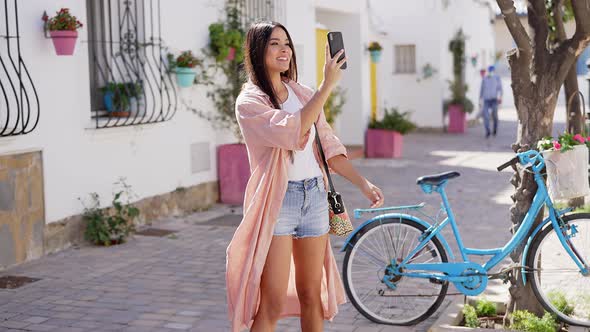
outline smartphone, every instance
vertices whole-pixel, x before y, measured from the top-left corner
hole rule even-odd
[[[331,57],[334,57],[339,51],[344,49],[344,45],[343,41],[342,34],[343,33],[335,31],[333,32],[329,32],[327,35],[330,53]],[[342,60],[345,56],[345,52],[344,51],[338,60],[338,61]],[[341,67],[341,69],[346,69],[347,67],[347,63],[345,62]]]

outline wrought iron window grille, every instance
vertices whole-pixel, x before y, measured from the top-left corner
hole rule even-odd
[[[87,0],[90,68],[92,117],[96,129],[155,123],[170,120],[177,111],[177,94],[169,73],[163,53],[165,49],[161,36],[160,0]]]
[[[278,22],[286,26],[286,17],[285,13],[286,9],[286,0],[235,0],[238,10],[241,12],[243,24],[246,30],[254,22],[261,20],[270,20]]]
[[[39,100],[35,86],[21,53],[19,23],[17,1],[4,0],[4,5],[0,10],[0,17],[4,17],[4,24],[0,23],[0,137],[16,136],[30,133],[36,128],[39,122],[40,110]]]

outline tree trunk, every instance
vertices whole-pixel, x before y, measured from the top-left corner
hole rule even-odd
[[[517,141],[512,147],[515,152],[523,152],[536,148],[536,142],[543,137],[550,135],[552,131],[554,110],[556,106],[558,93],[557,86],[554,85],[551,91],[551,78],[549,74],[537,78],[540,84],[534,84],[521,78],[515,77],[516,73],[513,74],[513,90],[519,92],[518,96],[532,96],[532,98],[518,98],[516,103],[519,119]],[[522,222],[531,205],[537,187],[532,174],[519,168],[510,181],[515,186],[516,191],[511,197],[514,203],[511,208],[512,233],[515,233]],[[511,296],[507,308],[509,313],[513,310],[527,310],[542,317],[544,310],[533,293],[530,282],[524,285],[520,273],[513,273],[509,290]],[[520,264],[522,252],[525,241],[509,256],[515,264]],[[534,221],[533,230],[543,219],[543,209]],[[544,91],[538,87],[547,87]]]
[[[519,121],[517,141],[513,146],[514,152],[521,152],[536,148],[537,140],[552,133],[553,118],[559,89],[575,62],[576,58],[590,42],[590,4],[590,0],[571,0],[572,9],[576,24],[576,31],[573,36],[553,48],[548,49],[549,29],[546,0],[528,0],[527,14],[531,35],[526,31],[517,14],[513,0],[496,0],[509,30],[517,46],[507,54],[511,70],[513,92]],[[511,181],[517,191],[511,196],[514,202],[510,210],[514,231],[522,222],[530,206],[537,188],[532,174],[519,169]],[[520,273],[516,273],[511,280],[511,297],[507,312],[514,309],[525,309],[541,315],[543,311],[533,293],[529,282],[525,288],[520,279]],[[519,265],[523,244],[510,256]],[[542,213],[535,218],[535,225],[541,221]]]

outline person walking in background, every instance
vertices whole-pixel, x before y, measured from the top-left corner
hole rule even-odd
[[[488,138],[491,132],[494,136],[497,134],[498,120],[498,105],[501,104],[502,98],[502,85],[500,77],[495,74],[495,68],[493,65],[488,67],[488,73],[482,80],[480,91],[480,109],[482,109],[483,116],[486,133],[486,138]],[[493,128],[490,132],[490,112],[493,123]]]

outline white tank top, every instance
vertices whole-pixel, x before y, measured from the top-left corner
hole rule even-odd
[[[321,176],[322,174],[313,152],[313,144],[315,144],[315,127],[312,125],[310,136],[304,150],[300,151],[294,151],[294,163],[289,162],[288,171],[288,179],[291,181],[298,181],[310,178]],[[285,84],[288,92],[287,100],[281,105],[283,110],[292,113],[299,112],[303,107],[303,105],[295,94],[291,87]]]

